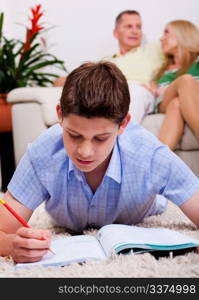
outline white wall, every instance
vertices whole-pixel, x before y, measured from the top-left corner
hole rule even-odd
[[[117,51],[117,41],[112,37],[112,32],[116,15],[123,10],[130,9],[136,9],[141,13],[143,21],[143,28],[148,41],[157,41],[161,35],[164,27],[167,22],[174,19],[187,19],[199,26],[199,0],[118,0],[43,0],[38,1],[32,0],[1,0],[0,5],[0,11],[4,11],[6,16],[4,31],[7,37],[24,38],[24,27],[27,23],[27,16],[29,12],[29,7],[37,3],[41,3],[45,11],[44,19],[46,27],[55,26],[55,28],[49,31],[46,35],[49,47],[49,52],[54,53],[59,58],[64,60],[67,68],[70,71],[84,61],[100,59]],[[23,26],[15,24],[20,22]]]

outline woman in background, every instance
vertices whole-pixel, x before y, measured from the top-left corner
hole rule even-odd
[[[180,141],[184,131],[185,122],[189,126],[199,141],[199,56],[199,31],[195,25],[188,21],[182,20],[177,20],[171,22],[166,25],[163,36],[161,40],[162,49],[165,55],[165,62],[158,72],[150,89],[156,97],[155,106],[155,112],[165,113],[165,117],[159,133],[159,138],[163,143],[168,145],[171,150],[175,150],[176,146]]]

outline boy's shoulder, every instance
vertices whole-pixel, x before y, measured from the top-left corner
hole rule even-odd
[[[135,122],[130,122],[125,130],[123,134],[120,135],[118,139],[120,150],[120,151],[126,155],[133,156],[133,157],[138,156],[142,156],[146,158],[146,156],[150,156],[151,157],[156,150],[161,147],[165,147],[153,134]]]
[[[28,145],[28,147],[27,151],[30,158],[33,163],[35,162],[38,165],[45,165],[54,160],[62,157],[66,157],[66,153],[64,148],[63,139],[63,135],[61,126],[59,124],[55,124],[46,130],[35,139],[32,143]]]

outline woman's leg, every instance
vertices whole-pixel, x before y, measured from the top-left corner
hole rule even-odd
[[[181,113],[185,121],[192,130],[198,139],[199,141],[199,83],[190,75],[187,74],[182,76],[178,89],[178,91],[180,106]]]
[[[179,99],[177,98],[173,98],[167,105],[165,113],[165,117],[159,133],[159,138],[161,142],[167,145],[168,145],[171,150],[175,150],[177,145],[180,141],[183,134],[184,128],[184,122],[183,117],[180,110],[180,106]]]
[[[160,131],[160,139],[165,143],[172,149],[173,149],[176,142],[181,131],[183,135],[182,126],[182,119],[190,127],[198,139],[199,141],[199,84],[192,76],[188,74],[184,74],[178,78],[166,89],[163,100],[160,105],[160,112],[166,113],[165,120]],[[173,132],[173,140],[171,135],[167,129],[172,126],[172,123],[176,125],[178,124],[179,129],[178,133],[174,139],[175,134]],[[179,103],[179,107],[180,113],[175,110],[173,112],[173,107],[172,102],[174,98],[178,98]],[[169,125],[169,121],[171,124]],[[172,105],[169,107],[167,106]]]
[[[164,93],[164,97],[159,106],[159,111],[163,113],[167,112],[166,111],[167,106],[174,98],[178,97],[178,93],[179,87],[181,80],[181,79],[182,76],[172,82],[166,89]]]

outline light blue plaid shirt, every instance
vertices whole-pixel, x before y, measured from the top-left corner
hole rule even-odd
[[[157,194],[163,195],[178,205],[181,205],[193,195],[199,187],[199,180],[179,158],[165,146],[160,143],[153,135],[135,123],[131,122],[126,129],[123,134],[119,136],[113,150],[112,156],[104,178],[97,190],[94,194],[86,181],[83,173],[76,168],[68,157],[63,146],[62,129],[58,124],[53,126],[46,131],[31,144],[28,147],[27,151],[18,166],[8,186],[9,192],[19,201],[32,210],[45,201],[47,211],[53,217],[57,224],[65,227],[74,231],[79,232],[88,227],[100,227],[106,224],[114,223],[133,224],[140,222],[144,217],[162,212],[166,204],[165,198],[161,196],[156,197]]]

